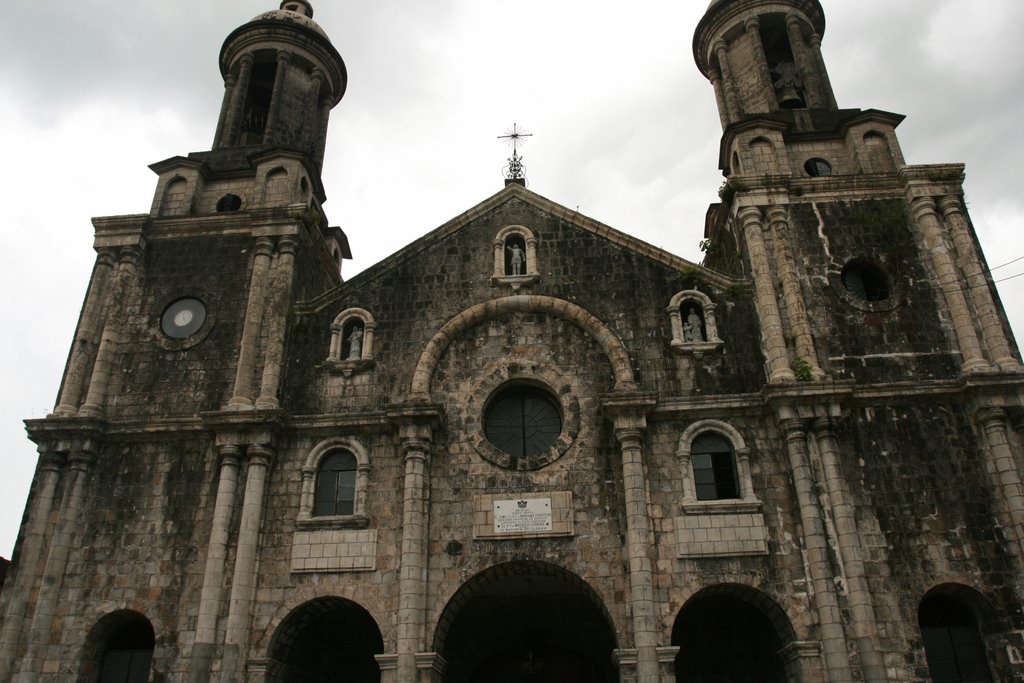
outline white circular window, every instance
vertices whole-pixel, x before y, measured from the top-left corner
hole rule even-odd
[[[206,308],[202,302],[194,298],[182,298],[171,303],[164,311],[161,317],[161,330],[169,337],[173,339],[183,339],[191,336],[201,329],[206,319]]]

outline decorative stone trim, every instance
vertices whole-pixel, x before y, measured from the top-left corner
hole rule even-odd
[[[719,336],[715,313],[717,306],[708,296],[697,290],[684,290],[673,296],[665,312],[669,314],[673,337],[670,344],[673,351],[678,354],[692,354],[698,357],[704,353],[715,351],[722,347],[724,343]],[[682,312],[686,304],[699,308],[703,316],[703,326],[706,333],[706,339],[699,341],[687,341]]]
[[[521,287],[538,281],[540,277],[537,254],[537,239],[529,229],[520,225],[511,225],[505,227],[498,232],[493,241],[494,253],[494,268],[492,276],[492,283],[503,285],[509,285],[515,291]],[[519,273],[510,273],[506,266],[506,251],[513,247],[519,252],[518,257],[525,260]],[[525,248],[518,246],[520,240]],[[510,244],[510,239],[517,244]]]
[[[376,324],[371,313],[361,308],[349,308],[338,314],[331,326],[331,338],[329,354],[324,364],[330,372],[342,374],[347,377],[357,372],[362,372],[374,367],[373,343]],[[358,328],[360,332],[359,341],[360,346],[358,354],[352,354],[352,331]]]
[[[471,393],[467,402],[465,428],[470,444],[483,459],[497,466],[514,470],[537,470],[550,464],[564,455],[575,442],[579,431],[579,415],[578,392],[570,380],[555,371],[528,360],[517,360],[490,367]],[[488,441],[484,428],[484,413],[491,398],[508,385],[517,383],[545,388],[551,399],[557,401],[561,409],[562,429],[557,439],[546,451],[532,456],[516,457],[502,451]]]
[[[320,442],[310,452],[302,468],[302,479],[300,505],[296,523],[298,529],[339,529],[344,528],[364,529],[369,526],[369,520],[365,513],[369,475],[371,468],[368,452],[358,440],[350,437],[334,437]],[[335,450],[346,450],[355,456],[357,463],[357,473],[355,497],[352,515],[338,516],[313,516],[316,477],[322,460]]]

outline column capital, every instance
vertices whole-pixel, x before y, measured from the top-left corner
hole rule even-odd
[[[258,256],[272,256],[274,249],[274,239],[271,237],[258,237],[255,242],[255,254]]]
[[[406,437],[401,440],[401,448],[403,456],[403,462],[417,461],[426,462],[429,456],[430,450],[430,440],[416,437]]]
[[[758,206],[744,206],[739,210],[737,215],[743,224],[744,228],[748,228],[756,226],[763,229],[764,214]]]
[[[797,440],[798,439],[802,440],[806,437],[807,429],[807,420],[797,417],[795,418],[785,418],[778,421],[779,427],[783,432],[787,441]]]
[[[255,60],[254,54],[250,52],[246,52],[237,59],[241,66],[246,67],[246,66],[250,67],[254,64]]]
[[[251,445],[247,448],[247,453],[250,465],[261,465],[268,468],[272,463],[274,459],[275,453],[274,449],[268,445],[257,444]]]
[[[238,77],[234,74],[230,73],[225,76],[224,81],[225,88],[228,89],[233,88],[237,83]]]
[[[773,223],[778,222],[788,222],[789,216],[788,210],[784,205],[774,204],[767,208],[767,215],[768,221]]]
[[[938,205],[944,216],[948,217],[954,214],[964,215],[964,208],[959,198],[952,195],[945,195],[939,199]]]
[[[96,261],[97,265],[102,265],[108,267],[112,267],[117,261],[117,249],[113,247],[103,247],[98,250]]]
[[[833,436],[840,422],[840,418],[836,416],[824,416],[813,419],[812,428],[816,435],[820,437]]]
[[[39,456],[38,461],[40,470],[55,471],[59,471],[63,466],[66,461],[64,454],[60,453],[45,445],[40,445],[37,449]]]
[[[128,264],[136,267],[141,259],[142,250],[140,246],[136,245],[132,245],[130,246],[122,247],[118,254],[119,263]]]
[[[241,446],[234,444],[221,444],[216,446],[220,461],[221,466],[228,465],[238,465],[240,461],[242,450]]]
[[[708,69],[708,77],[709,81],[713,86],[717,84],[721,81],[721,73],[719,69],[713,68]]]
[[[615,436],[622,448],[640,448],[644,442],[645,434],[645,429],[637,427],[624,427],[614,429]]]
[[[292,54],[285,50],[279,50],[277,54],[277,60],[278,64],[288,64],[292,59]]]
[[[816,32],[812,32],[808,40],[808,43],[812,49],[816,51],[820,50],[821,46],[821,36]]]
[[[278,241],[278,250],[279,254],[284,254],[295,255],[298,242],[293,236],[282,236]]]
[[[753,32],[759,30],[760,24],[759,18],[755,16],[747,18],[744,22],[744,26],[747,32]]]
[[[71,469],[82,472],[86,472],[90,470],[95,462],[96,458],[93,452],[84,450],[69,453],[68,459]]]
[[[980,408],[976,411],[975,416],[979,423],[987,429],[1000,425],[1005,426],[1005,422],[1007,417],[1007,413],[1003,408],[994,406],[988,406]]]
[[[786,15],[785,21],[787,28],[792,28],[803,29],[803,24],[800,20],[795,14],[790,13]]]
[[[911,201],[911,208],[915,216],[919,218],[923,215],[928,214],[935,214],[937,206],[935,200],[930,196],[916,196]]]
[[[727,50],[728,45],[724,39],[718,38],[712,45],[712,50],[716,53],[722,52]]]

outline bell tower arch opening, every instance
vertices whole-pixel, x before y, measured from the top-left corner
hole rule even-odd
[[[611,619],[597,593],[578,576],[557,566],[535,561],[515,561],[492,567],[476,575],[461,587],[448,602],[440,618],[434,640],[434,651],[441,653],[447,663],[444,683],[514,683],[529,681],[540,683],[612,683],[619,679],[611,656],[617,645]]]

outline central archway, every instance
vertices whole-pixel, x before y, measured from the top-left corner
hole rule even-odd
[[[495,566],[476,575],[460,588],[447,604],[441,616],[434,641],[435,651],[440,652],[447,662],[444,683],[612,683],[618,679],[612,659],[616,639],[611,620],[596,592],[579,577],[557,566],[535,561],[518,561]]]

